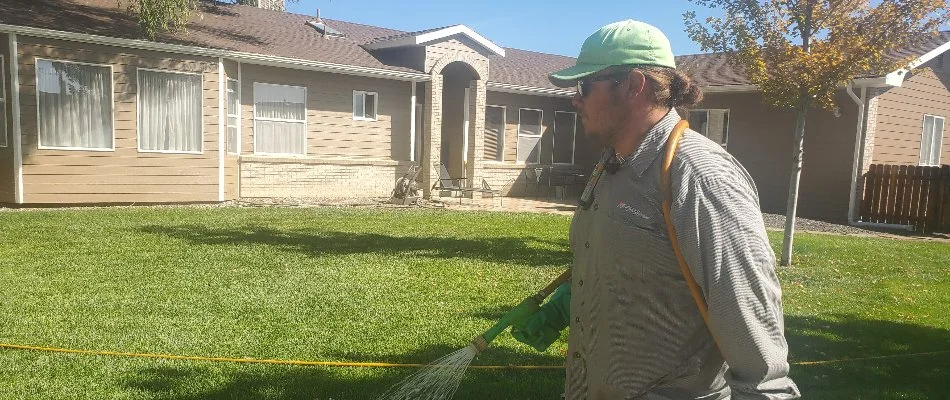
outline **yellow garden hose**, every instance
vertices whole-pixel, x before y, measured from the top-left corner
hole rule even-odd
[[[295,360],[284,360],[245,358],[210,357],[194,356],[187,356],[167,354],[138,353],[110,351],[84,350],[34,346],[0,343],[0,348],[48,352],[108,356],[150,358],[180,360],[225,362],[240,363],[251,363],[285,365],[319,366],[336,367],[402,367],[419,368],[427,366],[427,364],[406,364],[394,363],[360,362],[313,361]],[[475,365],[468,368],[485,369],[563,369],[564,365],[533,366],[517,365]]]
[[[341,367],[398,367],[419,368],[427,366],[427,364],[376,363],[368,362],[343,362],[265,359],[188,356],[165,354],[139,353],[70,349],[0,343],[0,348],[19,350],[105,356],[149,358],[179,360],[266,364],[312,366]],[[789,364],[804,366],[849,362],[926,356],[950,353],[950,350],[900,354],[852,358],[794,362]],[[482,369],[523,369],[528,370],[551,369],[563,369],[564,365],[472,365],[467,368]]]

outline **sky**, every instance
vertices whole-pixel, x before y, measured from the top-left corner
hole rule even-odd
[[[599,1],[525,0],[408,0],[396,1],[374,0],[299,0],[286,4],[289,12],[315,16],[319,8],[321,17],[405,31],[413,31],[459,24],[464,24],[486,38],[503,47],[576,57],[583,41],[601,26],[624,19],[636,19],[655,25],[669,37],[675,55],[702,53],[701,49],[685,33],[683,15],[687,10],[696,10],[700,16],[710,15],[710,11],[685,0],[644,1],[640,0],[603,0]]]

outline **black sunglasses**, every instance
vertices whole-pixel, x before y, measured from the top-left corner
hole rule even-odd
[[[576,83],[576,91],[581,97],[585,97],[590,94],[592,84],[596,82],[610,80],[617,84],[621,83],[625,77],[629,74],[629,71],[623,71],[615,73],[603,75],[579,80]]]

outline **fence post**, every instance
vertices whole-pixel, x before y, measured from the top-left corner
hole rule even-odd
[[[874,165],[870,165],[868,171],[863,174],[862,181],[861,202],[859,214],[860,216],[860,220],[866,222],[870,221],[870,200],[873,187],[873,173]]]

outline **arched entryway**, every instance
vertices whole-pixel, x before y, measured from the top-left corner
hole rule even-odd
[[[422,163],[422,183],[429,182],[424,188],[425,197],[432,196],[430,188],[439,181],[440,173],[440,164],[444,165],[452,178],[465,178],[461,185],[479,187],[481,182],[480,177],[483,152],[482,128],[484,123],[484,103],[486,87],[484,81],[488,75],[487,61],[481,61],[469,55],[454,53],[443,57],[431,67],[428,97],[428,103],[425,108],[425,117],[426,121]]]
[[[457,61],[449,64],[444,68],[441,74],[443,78],[442,107],[441,136],[441,150],[439,156],[439,160],[447,169],[453,178],[469,178],[468,144],[471,132],[469,128],[473,117],[471,111],[471,83],[477,79],[477,73],[467,64]]]

